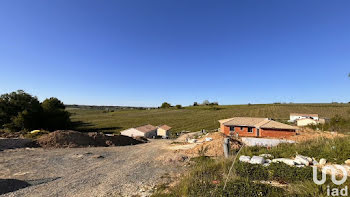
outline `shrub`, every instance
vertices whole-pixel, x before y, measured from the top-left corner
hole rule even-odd
[[[176,105],[175,108],[178,109],[182,109],[183,108],[182,105]]]
[[[161,108],[170,108],[171,106],[172,105],[166,102],[163,102],[161,106]]]
[[[63,103],[59,100],[56,98],[50,98],[45,100],[44,100],[42,104],[41,105],[43,109],[44,114],[42,127],[49,130],[64,129],[68,128],[71,124],[70,120],[70,116],[69,112],[65,111],[65,107]]]
[[[241,177],[245,177],[251,180],[267,180],[269,177],[269,173],[266,167],[262,166],[263,165],[245,163],[241,162],[236,162],[238,163],[235,163],[234,167],[236,174],[240,176]]]

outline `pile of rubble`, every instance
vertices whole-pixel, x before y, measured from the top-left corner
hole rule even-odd
[[[324,166],[327,170],[326,171],[327,174],[331,174],[335,173],[338,177],[338,175],[342,176],[342,169],[345,169],[347,171],[347,175],[350,176],[350,159],[346,160],[344,164],[341,165],[337,164],[333,164],[327,163],[327,160],[323,158],[318,161],[314,158],[309,157],[301,155],[296,155],[295,159],[285,158],[277,158],[273,159],[273,156],[269,154],[262,154],[258,156],[252,156],[252,157],[244,155],[240,156],[239,161],[248,163],[253,164],[257,164],[262,165],[266,167],[270,165],[272,163],[284,163],[290,166],[298,167],[315,166],[319,168],[323,168]]]

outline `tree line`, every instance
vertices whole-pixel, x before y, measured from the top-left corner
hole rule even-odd
[[[53,130],[69,128],[71,126],[70,113],[65,110],[65,105],[58,99],[53,97],[46,99],[42,102],[39,101],[38,98],[31,95],[27,93],[22,90],[18,90],[18,91],[5,94],[0,96],[0,128],[4,129],[8,129],[12,131],[20,131],[25,130],[27,131],[37,129]]]

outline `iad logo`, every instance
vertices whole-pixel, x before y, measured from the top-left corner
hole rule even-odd
[[[331,179],[333,183],[337,185],[341,185],[344,184],[347,179],[348,173],[347,175],[347,171],[343,166],[339,165],[334,165],[337,167],[331,166],[326,166],[322,168],[322,176],[321,180],[318,180],[317,177],[317,167],[315,166],[313,166],[313,180],[315,184],[320,185],[324,184],[326,181],[326,176],[327,172],[331,172]],[[348,186],[346,186],[343,188],[332,188],[329,186],[327,186],[327,195],[330,196],[348,196]],[[339,180],[335,179],[337,175],[341,175],[342,178]],[[341,170],[341,174],[339,173]]]

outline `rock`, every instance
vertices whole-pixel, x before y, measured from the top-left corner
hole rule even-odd
[[[214,139],[210,137],[206,137],[205,140],[205,141],[209,142],[207,141],[212,141]]]
[[[265,162],[266,163],[270,164],[272,161],[270,159],[266,159]]]
[[[262,157],[267,158],[273,158],[273,155],[269,154],[261,154],[258,156]]]
[[[277,163],[281,162],[286,164],[290,166],[295,166],[295,164],[294,160],[285,158],[276,158],[278,159],[273,159],[272,161],[273,163]]]
[[[345,164],[350,166],[350,159],[349,159],[345,161]]]
[[[267,167],[271,164],[269,163],[264,163],[263,166],[265,167]]]
[[[305,165],[296,165],[294,166],[300,168],[301,167],[305,167]]]
[[[241,157],[240,155],[239,161],[244,162],[248,162],[249,164],[251,157],[250,156],[246,156],[242,155]]]
[[[325,165],[327,162],[327,160],[323,158],[321,158],[319,164],[321,165]]]
[[[93,158],[102,159],[105,157],[101,155],[94,155]]]
[[[265,159],[262,157],[258,156],[254,156],[250,159],[250,163],[253,164],[264,164],[265,163]]]
[[[295,161],[306,166],[309,166],[310,164],[311,161],[312,163],[312,159],[308,157],[300,155],[297,155],[295,159]]]

